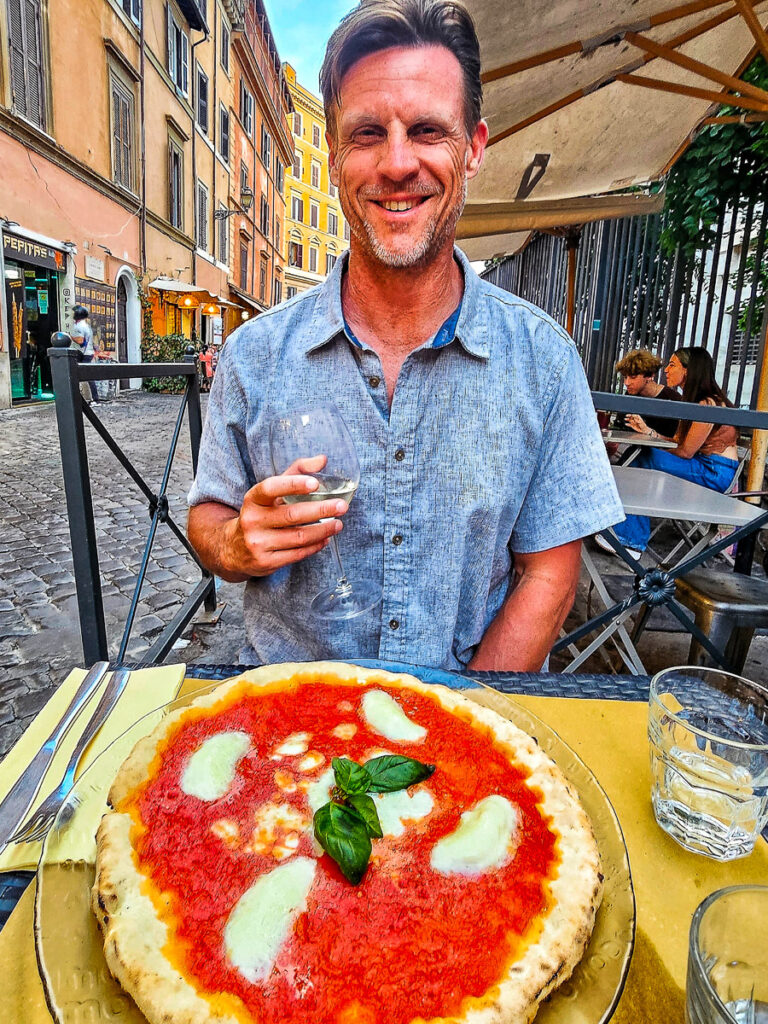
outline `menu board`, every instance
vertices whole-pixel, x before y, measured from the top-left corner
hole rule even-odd
[[[89,311],[89,322],[94,335],[95,342],[102,351],[114,355],[116,350],[116,290],[114,286],[99,284],[83,279],[75,278],[76,304],[85,306]]]

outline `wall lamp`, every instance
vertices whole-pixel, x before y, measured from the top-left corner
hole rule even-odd
[[[240,194],[240,205],[243,212],[247,213],[250,209],[254,200],[254,194],[250,186],[244,185]],[[222,209],[214,211],[214,219],[218,221],[224,220],[242,211],[237,209]]]

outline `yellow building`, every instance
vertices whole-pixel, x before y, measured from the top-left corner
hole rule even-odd
[[[294,68],[289,64],[284,64],[285,77],[294,103],[293,128],[295,155],[294,166],[287,168],[285,179],[286,219],[285,239],[287,250],[285,281],[287,298],[321,282],[330,271],[339,255],[348,247],[349,228],[342,214],[336,188],[329,181],[328,148],[325,136],[326,127],[322,103],[317,97],[297,82]]]

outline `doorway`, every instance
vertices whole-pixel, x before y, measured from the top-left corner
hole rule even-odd
[[[9,324],[12,401],[49,400],[54,397],[48,354],[51,333],[59,329],[58,293],[58,273],[47,269],[7,260],[5,274],[6,300]]]
[[[128,299],[124,276],[120,276],[117,282],[116,307],[117,347],[117,358],[120,363],[128,363],[128,328],[127,307]],[[129,379],[120,379],[119,386],[121,390],[129,388]]]

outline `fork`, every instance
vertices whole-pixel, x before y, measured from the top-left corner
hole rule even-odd
[[[54,789],[32,815],[26,819],[7,841],[16,843],[38,841],[44,838],[59,814],[57,828],[63,828],[73,817],[78,805],[78,799],[67,799],[73,787],[76,769],[83,752],[114,707],[125,688],[131,671],[120,667],[114,671],[96,708],[84,729],[73,751],[60,784]]]

